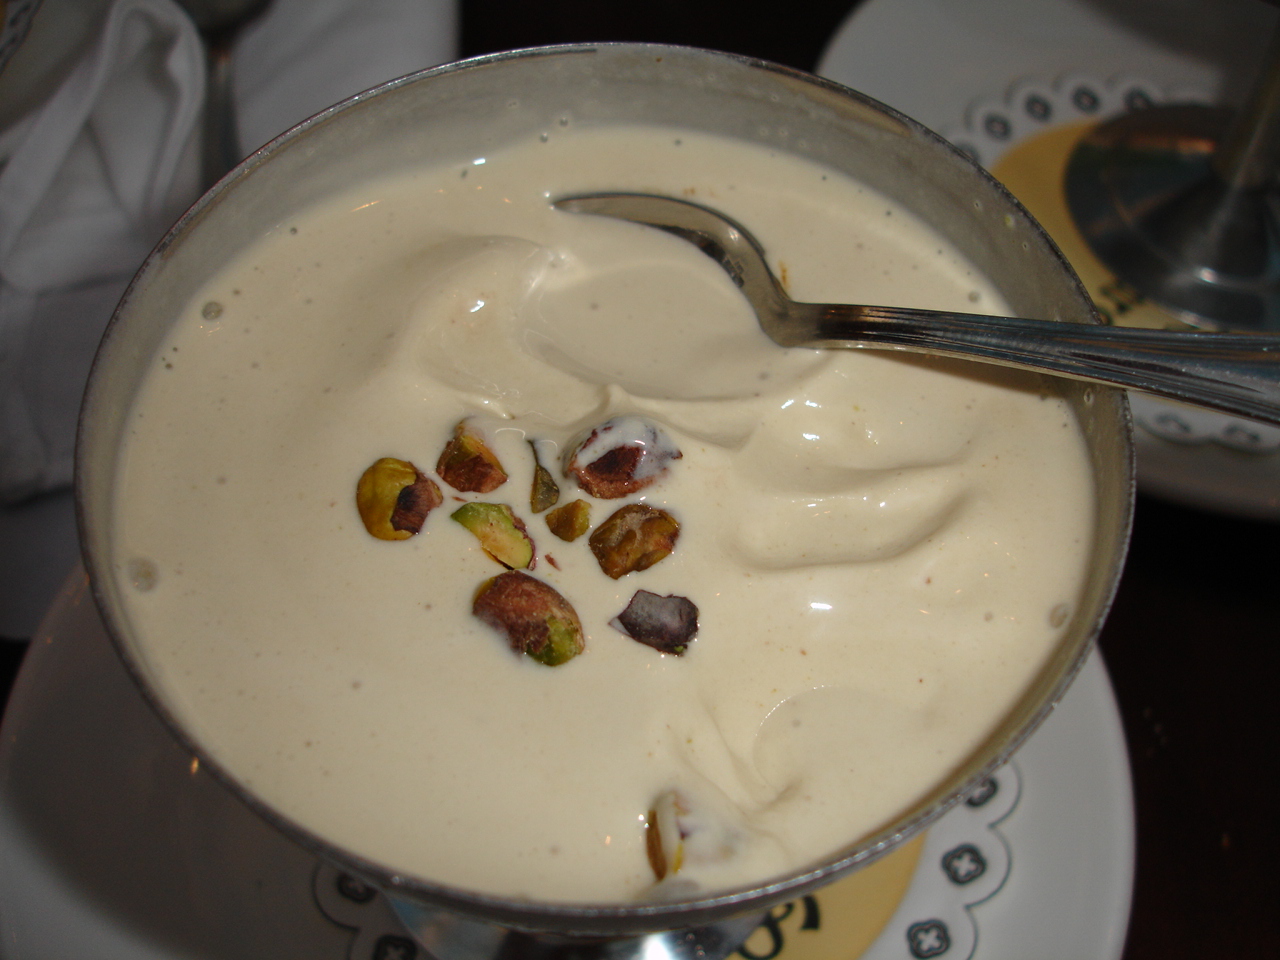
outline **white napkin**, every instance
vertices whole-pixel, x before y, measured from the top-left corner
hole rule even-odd
[[[193,138],[204,88],[202,51],[193,25],[172,0],[117,0],[109,10],[98,40],[43,106],[3,135],[8,160],[0,174],[0,500],[10,501],[69,482],[75,419],[84,380],[100,333],[128,279],[167,226],[194,197],[197,172]]]
[[[334,103],[388,80],[455,59],[457,52],[457,0],[276,0],[263,16],[249,27],[236,46],[233,62],[238,127],[245,156],[283,131]]]
[[[0,157],[9,156],[0,174],[0,503],[16,501],[70,483],[76,418],[87,372],[102,331],[128,281],[156,241],[198,194],[198,122],[204,94],[204,53],[194,26],[173,0],[114,0],[96,44],[43,106],[0,136]],[[456,0],[277,0],[237,43],[233,64],[241,146],[246,153],[327,105],[381,82],[453,58],[456,46]]]

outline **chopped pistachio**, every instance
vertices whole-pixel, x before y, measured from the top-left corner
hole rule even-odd
[[[356,499],[357,509],[368,532],[376,538],[387,540],[404,540],[420,532],[428,513],[444,501],[437,484],[423,474],[410,462],[393,458],[381,458],[367,469],[357,483]]]
[[[620,632],[663,653],[682,656],[696,635],[698,628],[698,607],[687,598],[675,595],[661,596],[645,590],[635,592],[627,607],[609,623]]]
[[[467,421],[463,420],[456,425],[453,438],[447,443],[438,461],[436,471],[443,480],[456,490],[467,492],[488,493],[505,483],[508,476],[498,459],[481,436],[468,426]]]
[[[591,430],[586,437],[572,447],[565,461],[565,472],[576,479],[580,487],[592,496],[603,499],[615,499],[632,494],[652,484],[667,472],[669,463],[683,456],[657,424],[637,416],[619,416],[611,419]]]
[[[589,545],[603,572],[614,580],[630,573],[647,569],[668,556],[674,548],[679,534],[679,523],[664,510],[642,503],[633,503],[622,507],[601,524],[590,536]]]
[[[534,547],[525,525],[506,504],[471,502],[460,507],[451,514],[451,518],[474,534],[487,554],[498,562],[509,568],[528,568],[533,563]]]
[[[684,857],[684,844],[679,822],[681,815],[688,815],[685,799],[675,790],[668,790],[659,795],[646,815],[646,851],[650,866],[658,880],[678,874],[683,867]]]
[[[552,510],[546,517],[546,523],[551,532],[564,541],[571,542],[585,534],[590,526],[590,506],[585,500],[577,499]]]
[[[707,802],[706,798],[696,798],[679,789],[667,789],[656,797],[646,816],[646,852],[656,878],[667,883],[687,866],[722,863],[741,853],[745,837],[744,826],[733,810]]]
[[[533,513],[540,513],[556,505],[560,496],[560,490],[551,473],[543,466],[538,458],[536,441],[530,440],[528,442],[533,452],[535,466],[530,498],[530,506]]]
[[[512,648],[545,665],[555,666],[566,662],[584,650],[583,630],[576,612],[568,601],[550,585],[520,571],[507,571],[487,581],[478,591],[473,603],[473,614],[505,636]]]

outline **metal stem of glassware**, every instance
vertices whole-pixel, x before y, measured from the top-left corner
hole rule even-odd
[[[1096,126],[1080,140],[1068,162],[1064,185],[1066,201],[1082,237],[1101,262],[1133,290],[1193,326],[1275,332],[1280,329],[1280,220],[1277,216],[1276,172],[1280,154],[1280,26],[1267,50],[1266,67],[1239,112],[1190,104],[1148,107]]]
[[[1224,135],[1212,158],[1212,168],[1221,181],[1234,190],[1255,190],[1268,188],[1275,179],[1280,158],[1280,25],[1271,38],[1266,57],[1267,69],[1255,84],[1239,112]]]
[[[644,960],[723,960],[738,949],[761,923],[763,914],[756,912],[716,923],[635,936],[613,937],[574,936],[521,931],[469,918],[454,911],[389,894],[388,899],[394,911],[405,926],[436,960]]]
[[[202,127],[201,189],[206,190],[219,180],[242,159],[235,114],[231,61],[234,42],[245,27],[262,13],[269,4],[269,0],[178,0],[197,26],[205,46],[206,60],[206,96]]]
[[[772,274],[761,246],[743,226],[706,207],[673,198],[635,194],[597,194],[556,200],[557,209],[608,216],[664,229],[696,245],[725,269],[751,304],[765,333],[784,347],[892,349],[971,359],[1129,388],[1280,425],[1280,336],[1152,330],[877,306],[793,302]]]

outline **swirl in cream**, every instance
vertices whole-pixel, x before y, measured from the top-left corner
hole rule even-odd
[[[701,198],[753,227],[799,299],[1001,310],[993,289],[926,227],[858,183],[762,148],[658,129],[570,129],[461,163],[363,185],[264,237],[210,283],[175,328],[134,409],[117,517],[119,569],[146,560],[157,577],[130,597],[130,614],[158,683],[198,742],[267,801],[332,842],[400,871],[478,891],[551,900],[620,901],[688,888],[726,889],[800,867],[876,829],[933,786],[988,736],[1051,651],[1081,581],[1093,499],[1084,445],[1069,409],[1036,377],[927,359],[778,348],[764,337],[729,279],[694,248],[655,229],[553,211],[548,197],[596,189],[637,189]],[[525,517],[539,554],[535,572],[571,600],[585,627],[586,652],[554,669],[518,657],[469,610],[477,586],[498,569],[469,533],[438,509],[415,538],[374,541],[357,518],[351,496],[362,469],[380,457],[403,458],[430,472],[455,424],[467,418],[489,441],[511,478],[493,494]],[[657,423],[683,455],[633,498],[670,511],[682,524],[677,550],[650,569],[608,580],[584,544],[559,542],[528,509],[535,439],[544,464],[557,464],[567,444],[612,416]],[[685,656],[663,655],[608,626],[638,589],[694,600],[700,632]],[[685,869],[655,889],[643,824],[657,797],[679,795],[668,814],[692,830]],[[598,524],[616,505],[582,495],[561,477],[564,498],[585,497]]]

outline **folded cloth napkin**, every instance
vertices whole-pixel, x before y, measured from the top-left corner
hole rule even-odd
[[[198,174],[193,138],[204,92],[203,56],[194,26],[172,0],[118,0],[110,7],[96,43],[43,105],[2,135],[0,149],[8,157],[0,174],[0,499],[7,502],[69,482],[78,401],[98,338],[127,280],[165,229],[194,197]]]
[[[70,483],[76,419],[85,378],[103,328],[127,283],[156,241],[198,194],[198,123],[204,95],[204,53],[193,24],[173,0],[114,0],[96,44],[46,103],[0,136],[0,243],[0,503],[11,502]],[[456,0],[276,0],[239,40],[232,60],[241,147],[244,154],[326,106],[383,81],[451,59],[456,50]]]
[[[457,52],[457,0],[275,0],[262,17],[249,26],[236,45],[233,58],[233,82],[242,152],[246,155],[286,129],[329,106],[382,82],[455,59]]]

